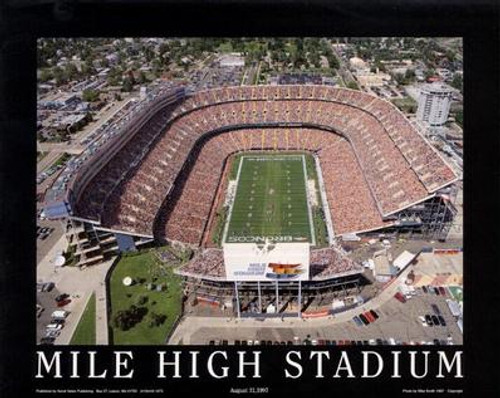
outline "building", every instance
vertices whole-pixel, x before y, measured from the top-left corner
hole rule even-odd
[[[221,67],[243,67],[245,64],[245,59],[238,54],[234,53],[233,54],[222,56],[219,61],[220,68]]]
[[[442,84],[430,84],[432,85],[427,85],[422,88],[420,93],[417,114],[417,119],[428,123],[432,126],[440,126],[445,124],[448,118],[450,108],[454,93],[454,90],[449,86]]]
[[[367,72],[369,73],[364,72],[360,73],[356,73],[356,77],[361,86],[368,87],[381,87],[391,80],[391,76],[388,74],[380,72],[375,73]]]
[[[353,57],[349,59],[349,61],[350,67],[355,70],[369,70],[367,63],[360,58],[358,57]]]

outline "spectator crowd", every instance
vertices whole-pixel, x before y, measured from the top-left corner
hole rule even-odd
[[[456,175],[393,104],[363,92],[322,86],[294,86],[240,86],[201,91],[175,105],[170,105],[157,113],[140,128],[89,184],[76,204],[79,215],[85,218],[99,219],[105,227],[151,236],[160,234],[169,240],[196,245],[200,244],[220,180],[224,161],[232,153],[251,150],[311,150],[319,156],[335,233],[361,232],[386,227],[385,217],[424,199],[439,188],[452,182]]]

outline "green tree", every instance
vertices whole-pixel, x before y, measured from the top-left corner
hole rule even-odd
[[[359,90],[359,88],[358,84],[354,81],[352,80],[347,83],[347,87],[351,89],[358,90]]]
[[[463,78],[461,75],[461,74],[456,73],[453,78],[451,83],[449,84],[453,87],[457,89],[462,93],[463,91]]]
[[[77,67],[72,63],[68,63],[65,68],[64,72],[66,76],[67,80],[71,81],[72,80],[76,79],[79,75],[79,73]]]
[[[139,307],[132,305],[129,309],[125,310],[118,311],[113,320],[114,326],[123,331],[129,330],[138,323],[140,323],[149,310],[144,307]]]
[[[163,314],[160,314],[153,312],[151,313],[150,314],[150,321],[149,326],[152,327],[156,327],[160,326],[166,321],[167,317],[167,316]]]
[[[53,69],[53,75],[56,81],[56,85],[58,86],[67,83],[67,77],[61,67],[57,66]]]
[[[52,79],[53,76],[49,69],[42,69],[40,75],[40,79],[38,79],[42,82],[46,82],[51,79]]]
[[[82,97],[83,101],[90,102],[94,102],[98,100],[99,98],[100,92],[96,90],[88,89],[87,89],[82,92]]]
[[[137,83],[142,85],[148,81],[144,72],[142,71],[140,71],[138,75],[137,82]]]
[[[456,123],[462,127],[463,127],[463,110],[458,110],[455,116]]]
[[[125,92],[131,92],[133,89],[133,85],[130,79],[128,78],[124,79],[123,81],[121,90]]]

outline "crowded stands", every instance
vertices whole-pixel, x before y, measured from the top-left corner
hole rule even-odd
[[[292,85],[288,86],[251,86],[227,87],[199,92],[166,111],[157,112],[105,166],[90,183],[76,205],[76,214],[83,218],[98,220],[106,227],[149,236],[160,234],[168,240],[200,245],[219,183],[225,159],[232,153],[249,150],[307,150],[316,152],[320,159],[331,216],[336,234],[374,230],[388,225],[384,218],[426,198],[438,189],[453,182],[455,174],[436,152],[392,104],[363,92],[329,87]]]
[[[337,277],[350,275],[362,272],[362,267],[358,264],[344,255],[334,248],[312,249],[310,255],[310,276],[312,280],[322,280]],[[201,277],[214,280],[224,280],[226,276],[224,261],[223,250],[211,248],[209,249],[204,249],[189,262],[178,269],[176,273],[190,277]]]

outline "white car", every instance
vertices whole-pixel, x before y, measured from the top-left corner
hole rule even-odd
[[[61,324],[52,323],[52,324],[47,325],[46,329],[48,330],[46,331],[50,331],[54,330],[58,331],[62,329],[63,325]]]
[[[55,310],[51,315],[52,318],[63,319],[65,319],[69,314],[69,312],[68,311],[60,310]]]
[[[57,338],[60,334],[61,333],[60,330],[48,330],[45,335],[45,337]]]

